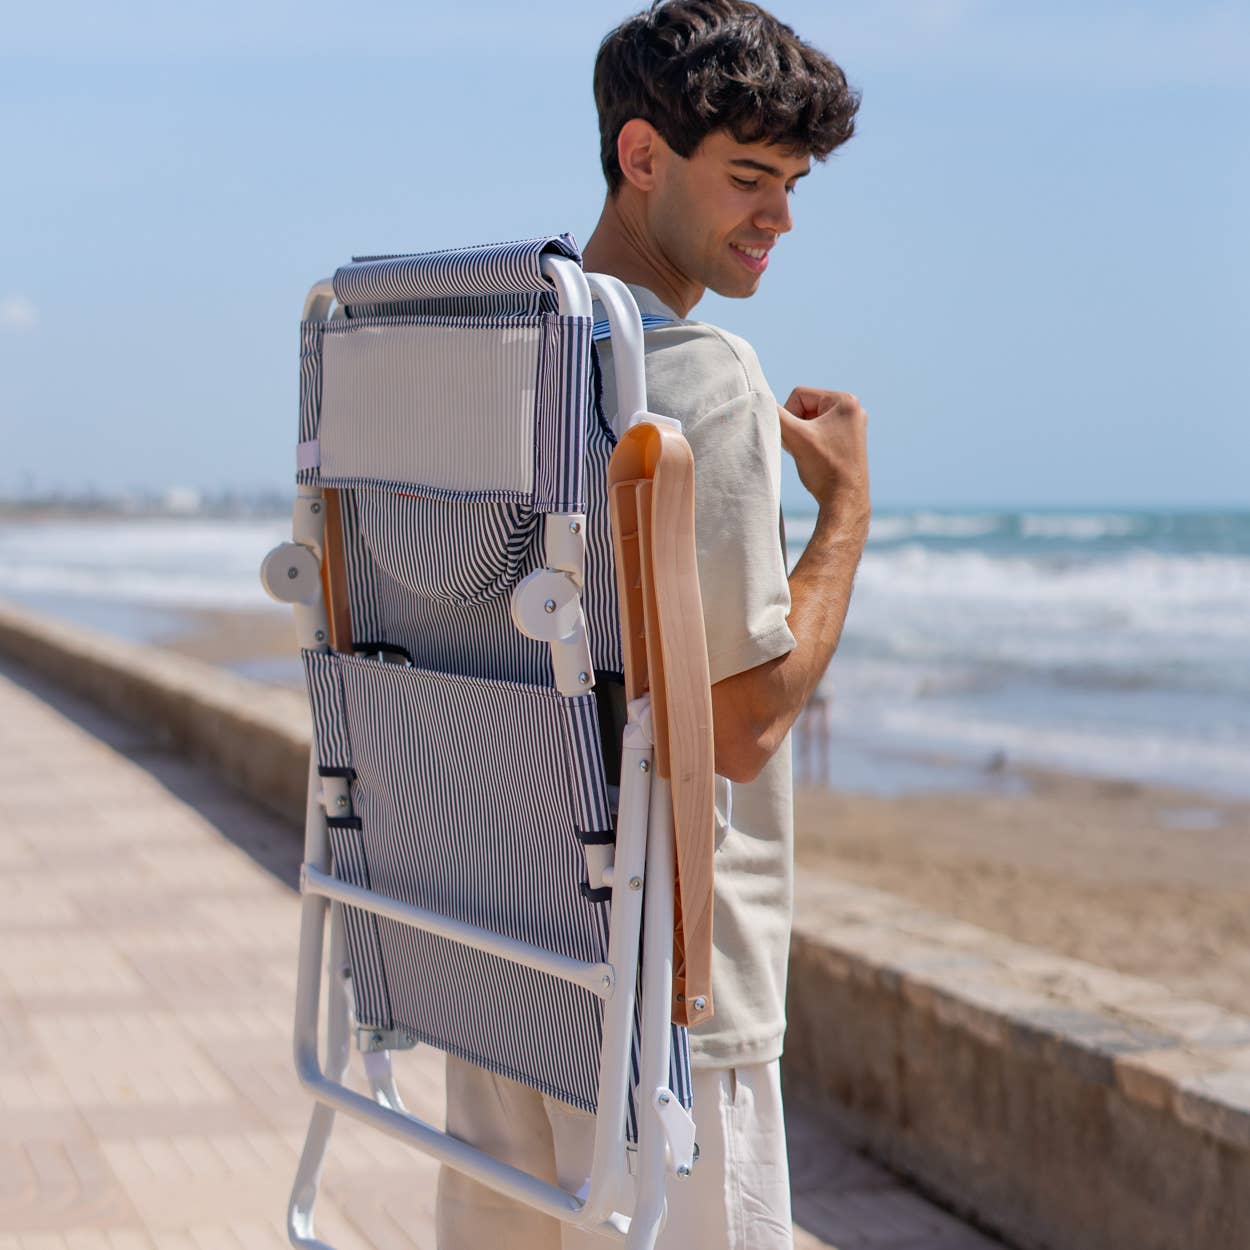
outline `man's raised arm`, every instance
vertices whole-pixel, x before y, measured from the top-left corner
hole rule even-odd
[[[798,387],[778,409],[783,447],[793,456],[800,480],[819,506],[813,534],[789,578],[791,609],[787,621],[796,643],[789,653],[716,683],[712,688],[716,771],[735,783],[753,781],[783,740],[821,678],[838,643],[848,607],[854,577],[868,533],[870,506],[866,445],[866,415],[855,395]]]

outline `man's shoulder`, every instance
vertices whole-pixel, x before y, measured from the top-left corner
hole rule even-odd
[[[662,404],[667,404],[671,410],[706,412],[751,394],[768,394],[768,387],[755,351],[745,339],[710,323],[690,320],[680,320],[648,329],[645,340],[647,381],[650,404],[654,410],[663,412]]]

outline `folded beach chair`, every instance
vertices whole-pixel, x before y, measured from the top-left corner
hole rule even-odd
[[[315,1197],[335,1113],[350,1115],[551,1216],[651,1248],[664,1220],[667,1178],[688,1176],[697,1156],[685,1028],[711,1016],[712,711],[693,545],[693,472],[689,449],[674,423],[646,412],[641,319],[627,288],[613,278],[583,273],[573,240],[560,236],[451,251],[353,260],[310,291],[303,320],[294,538],[266,557],[261,578],[271,595],[293,605],[313,715],[295,1037],[297,1074],[316,1104],[288,1209],[292,1244],[323,1248],[312,1227]],[[427,1043],[595,1115],[594,1150],[581,1191],[572,1194],[491,1157],[407,1112],[396,1087],[391,1051]],[[603,421],[593,338],[612,334],[621,429]],[[370,1097],[346,1085],[353,1040],[362,1052]],[[324,966],[327,1003],[324,1062],[317,1048]],[[592,323],[592,294],[605,316]]]

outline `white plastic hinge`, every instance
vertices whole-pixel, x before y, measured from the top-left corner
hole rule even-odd
[[[594,675],[587,632],[578,589],[570,573],[544,568],[530,573],[515,587],[511,600],[511,614],[515,627],[526,636],[550,645],[556,686],[563,695],[586,693],[594,687]]]
[[[272,549],[261,563],[260,580],[267,594],[277,602],[292,605],[311,605],[319,601],[321,594],[320,563],[316,552],[306,545],[295,542],[286,542]]]
[[[668,1168],[673,1174],[683,1177],[690,1176],[696,1156],[694,1120],[672,1091],[663,1087],[655,1091],[654,1104],[666,1139]]]
[[[631,417],[627,427],[631,428],[643,422],[649,422],[661,426],[666,426],[680,432],[682,428],[681,422],[675,418],[664,416],[647,411],[637,411]]]
[[[547,515],[545,522],[544,547],[546,568],[568,574],[578,589],[582,588],[584,576],[586,542],[585,537],[586,519],[584,514],[564,513]]]
[[[357,1047],[366,1058],[366,1067],[368,1071],[367,1057],[371,1054],[416,1048],[417,1040],[409,1031],[398,1029],[383,1030],[365,1027],[357,1027]]]
[[[623,748],[646,749],[654,745],[654,736],[650,694],[645,694],[627,704],[627,722],[623,736]]]
[[[301,649],[316,650],[328,650],[328,623],[323,601],[319,600],[310,605],[296,604],[294,609],[297,643]]]
[[[322,802],[328,817],[347,817],[352,815],[349,779],[342,777],[321,777]]]
[[[612,886],[615,848],[614,844],[588,844],[583,846],[587,868],[589,888],[598,889]]]
[[[293,541],[312,548],[320,560],[325,530],[325,507],[322,493],[319,488],[309,487],[302,487],[293,505],[292,522]]]

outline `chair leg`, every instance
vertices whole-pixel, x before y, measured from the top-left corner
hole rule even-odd
[[[292,1245],[300,1250],[334,1250],[329,1244],[318,1239],[314,1230],[314,1210],[336,1112],[319,1102],[314,1107],[292,1190],[288,1208],[288,1236]],[[327,1052],[326,1074],[333,1080],[343,1082],[350,1062],[353,1007],[348,969],[344,928],[339,904],[331,904],[328,970],[328,992],[326,1032]]]
[[[336,1081],[344,1080],[350,1062],[354,1006],[342,910],[338,903],[330,903],[330,934],[327,972],[328,984],[328,995],[326,1029],[327,1055],[326,1074]]]
[[[329,1244],[316,1238],[314,1231],[314,1208],[330,1136],[334,1125],[335,1111],[319,1103],[314,1107],[299,1164],[288,1207],[288,1235],[291,1245],[302,1250],[334,1250]]]

